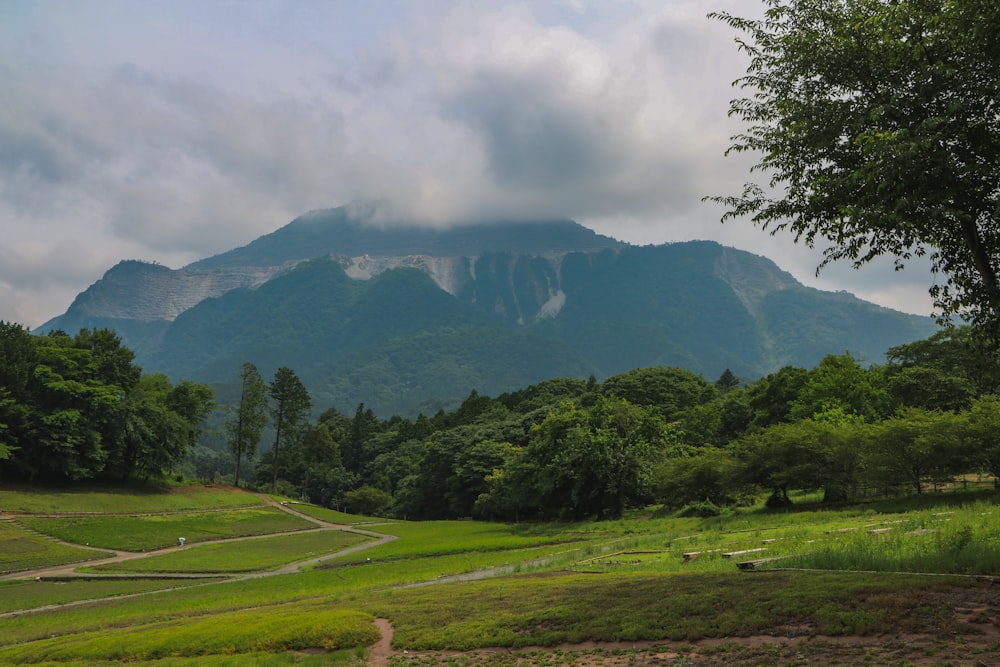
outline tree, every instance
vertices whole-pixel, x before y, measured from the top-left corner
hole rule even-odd
[[[878,370],[862,368],[854,357],[849,354],[839,355],[827,355],[816,368],[810,371],[796,398],[790,405],[789,416],[793,419],[809,418],[832,409],[840,409],[849,414],[857,415],[870,422],[875,421],[889,412],[890,397],[884,386],[884,375]]]
[[[995,101],[1000,98],[1000,17],[995,0],[838,0],[766,0],[766,15],[760,20],[739,18],[726,13],[709,14],[747,35],[736,40],[750,59],[746,74],[735,82],[750,95],[730,102],[730,114],[747,122],[727,152],[756,152],[761,156],[753,171],[770,174],[766,184],[748,183],[739,196],[708,197],[728,207],[723,220],[745,216],[772,233],[787,231],[809,246],[824,244],[822,267],[836,260],[850,260],[856,268],[881,255],[892,255],[899,269],[912,257],[928,256],[934,274],[944,274],[945,282],[929,289],[942,316],[960,315],[1000,346],[1000,132]]]
[[[0,321],[0,460],[7,460],[19,448],[17,444],[20,439],[29,437],[29,425],[31,418],[30,397],[28,391],[37,361],[35,339],[27,329],[18,324]]]
[[[272,492],[276,492],[280,462],[279,454],[282,438],[289,440],[296,436],[302,421],[312,406],[309,394],[302,382],[290,368],[282,367],[277,370],[268,390],[268,394],[274,402],[271,409],[271,416],[275,431],[272,464],[273,469]]]
[[[963,443],[973,461],[993,475],[995,484],[1000,486],[1000,396],[984,396],[974,402],[968,412],[960,415],[960,421]]]
[[[121,480],[154,478],[166,474],[187,455],[194,443],[200,422],[204,419],[211,405],[211,389],[205,385],[185,384],[179,394],[198,387],[199,400],[208,402],[186,412],[173,401],[178,391],[163,374],[142,375],[134,388],[127,394],[116,415],[117,431],[113,437],[105,437],[104,442],[109,451],[106,467],[106,474]]]
[[[709,402],[717,396],[717,388],[699,375],[687,370],[676,367],[652,367],[636,369],[610,377],[602,385],[602,392],[605,396],[621,398],[637,406],[656,406],[667,420],[673,419],[676,412],[692,406]]]
[[[950,476],[967,468],[970,454],[962,449],[962,418],[951,413],[911,408],[904,408],[893,417],[872,426],[871,461],[874,474],[880,482],[893,482],[910,484],[916,494],[922,494],[927,478],[935,482],[946,481]]]
[[[757,429],[765,428],[771,425],[788,421],[790,410],[809,378],[809,371],[798,367],[786,366],[758,381],[748,388],[746,396],[747,408],[750,414],[748,426]]]
[[[234,417],[225,424],[231,450],[236,461],[234,485],[239,486],[240,481],[241,463],[244,458],[252,460],[256,453],[262,431],[267,421],[267,388],[256,367],[247,361],[242,367],[240,375],[241,385],[240,402],[236,408]]]
[[[966,400],[970,391],[974,397],[992,393],[1000,389],[1000,359],[996,351],[985,348],[967,326],[953,326],[944,328],[928,338],[892,347],[886,352],[887,364],[885,370],[891,381],[893,375],[913,368],[932,369],[949,378],[946,383],[953,385]]]
[[[629,504],[647,503],[652,500],[652,466],[666,456],[670,445],[677,445],[657,408],[636,406],[621,398],[601,397],[591,409],[583,409],[570,402],[563,403],[541,423],[532,428],[531,441],[505,474],[511,492],[522,506],[545,515],[576,519],[591,516],[602,518],[619,518]]]

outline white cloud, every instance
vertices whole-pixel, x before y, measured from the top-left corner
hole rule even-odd
[[[718,224],[719,211],[700,199],[738,190],[747,174],[747,159],[722,157],[735,128],[726,116],[731,84],[745,66],[727,27],[704,17],[712,9],[754,10],[738,0],[650,2],[527,2],[241,3],[85,1],[33,3],[10,0],[0,13],[0,83],[6,93],[0,108],[0,214],[4,218],[5,244],[0,251],[0,317],[36,325],[66,309],[71,299],[121,258],[142,258],[176,266],[246,243],[304,211],[365,199],[386,200],[395,217],[442,223],[477,217],[573,217],[606,233],[640,243],[706,238],[770,256],[806,283],[850,290],[903,310],[928,310],[913,285],[930,274],[876,269],[864,273],[828,269],[820,280],[812,277],[818,254],[739,222]]]

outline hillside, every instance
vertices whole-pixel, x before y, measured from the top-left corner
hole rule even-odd
[[[233,382],[243,361],[253,361],[266,376],[282,365],[292,367],[308,386],[317,404],[349,409],[361,402],[381,413],[406,413],[454,404],[474,388],[484,394],[496,394],[552,377],[605,377],[640,366],[680,366],[713,379],[728,368],[741,377],[758,377],[786,365],[812,367],[825,355],[849,352],[867,363],[880,363],[888,347],[928,336],[936,329],[933,321],[879,307],[848,295],[806,288],[768,259],[708,241],[637,247],[600,236],[570,221],[478,224],[444,230],[416,227],[380,227],[340,209],[310,213],[243,247],[175,270],[137,262],[121,262],[76,299],[68,311],[41,328],[75,331],[82,327],[108,327],[117,330],[145,370],[223,385]]]

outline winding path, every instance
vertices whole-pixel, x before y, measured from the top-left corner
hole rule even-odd
[[[258,494],[265,504],[306,520],[314,524],[316,528],[279,534],[285,535],[322,530],[336,530],[355,533],[373,538],[373,540],[324,555],[295,562],[273,570],[231,575],[199,573],[153,574],[97,574],[77,572],[77,568],[125,561],[149,557],[181,549],[196,548],[195,545],[170,547],[149,552],[131,552],[96,548],[57,540],[53,541],[75,547],[115,553],[111,557],[8,574],[0,576],[0,580],[39,580],[47,578],[69,579],[73,578],[88,579],[143,578],[167,580],[174,579],[212,579],[200,585],[210,585],[221,581],[230,582],[295,573],[308,566],[384,544],[397,539],[397,537],[342,524],[327,522],[298,511],[288,505],[277,502],[263,494]],[[124,599],[162,593],[175,589],[167,587],[158,590],[80,600],[0,613],[0,619],[93,603],[108,599]],[[378,664],[383,666],[387,663],[392,633],[392,628],[385,619],[377,619],[376,624],[381,634],[381,640],[371,648],[372,656],[380,656]],[[202,545],[266,538],[275,536],[271,535],[246,536],[207,541],[196,543]],[[9,515],[1,518],[10,520]]]

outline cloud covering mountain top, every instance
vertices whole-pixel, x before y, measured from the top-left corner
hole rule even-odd
[[[921,268],[895,275],[887,265],[856,273],[838,266],[810,281],[819,254],[740,223],[718,224],[720,212],[701,197],[738,190],[746,176],[748,159],[722,156],[736,128],[726,116],[732,83],[746,65],[727,26],[706,19],[709,10],[760,11],[749,3],[732,0],[672,0],[668,2],[428,2],[326,3],[83,0],[11,1],[0,7],[0,78],[5,94],[0,110],[0,219],[4,220],[5,242],[0,248],[0,318],[36,325],[66,308],[72,297],[122,258],[140,258],[178,266],[242,245],[307,211],[365,199],[379,201],[382,224],[402,219],[440,225],[484,218],[537,219],[568,218],[635,244],[707,238],[770,256],[804,281],[828,289],[839,286],[891,307],[927,313],[929,274]]]

